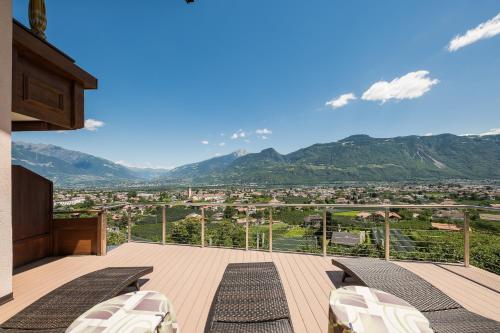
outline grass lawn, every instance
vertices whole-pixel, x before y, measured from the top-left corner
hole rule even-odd
[[[305,229],[301,227],[292,227],[284,233],[283,237],[288,238],[303,238],[305,235],[306,229]]]
[[[360,212],[358,211],[344,211],[342,212],[334,212],[334,216],[353,217],[357,217],[355,216]]]

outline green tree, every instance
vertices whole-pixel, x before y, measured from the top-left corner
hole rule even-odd
[[[229,219],[230,219],[235,215],[237,214],[237,210],[233,207],[231,206],[227,206],[224,211],[224,218]]]
[[[107,245],[119,245],[125,242],[126,240],[126,238],[124,234],[120,232],[108,232],[107,235]]]
[[[184,244],[197,244],[197,245],[201,244],[201,225],[199,221],[195,219],[186,219],[172,224],[172,238],[174,242]]]

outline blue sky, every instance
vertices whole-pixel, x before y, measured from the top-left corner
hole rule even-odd
[[[189,6],[182,0],[114,1],[91,0],[83,1],[49,0],[47,4],[48,27],[46,32],[48,40],[76,59],[77,63],[99,79],[99,90],[86,92],[86,118],[96,120],[93,131],[15,133],[14,140],[49,143],[137,166],[173,167],[227,153],[242,148],[254,153],[270,146],[284,154],[315,143],[336,141],[350,135],[362,133],[377,137],[435,133],[478,134],[500,128],[500,18],[500,3],[496,0],[389,1],[277,0],[198,0]],[[15,0],[14,17],[27,24],[27,0]],[[457,35],[462,37],[449,44]]]

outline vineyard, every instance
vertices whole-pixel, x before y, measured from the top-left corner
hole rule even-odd
[[[434,229],[429,220],[405,219],[398,221],[390,221],[390,258],[443,262],[460,262],[464,261],[463,232]],[[328,215],[327,228],[327,254],[384,257],[384,222],[355,220],[353,212],[342,212]],[[322,213],[316,210],[303,211],[286,209],[273,215],[281,221],[273,223],[273,250],[280,251],[303,252],[317,254],[322,253],[322,226],[305,226],[301,221],[305,216]],[[472,231],[470,235],[470,259],[472,265],[500,274],[500,235],[497,230],[498,224],[474,219],[471,223]],[[201,225],[199,220],[185,217],[197,210],[183,208],[169,213],[166,228],[166,243],[201,245]],[[227,218],[214,222],[207,214],[205,237],[205,245],[235,248],[245,248],[245,224],[238,224]],[[161,212],[151,211],[146,214],[134,218],[131,232],[134,241],[161,242]],[[250,224],[249,233],[249,248],[267,250],[269,246],[269,226],[265,220],[262,224]],[[360,238],[359,243],[350,245],[335,243],[332,239],[333,232],[342,232]],[[122,241],[119,235],[111,236]]]

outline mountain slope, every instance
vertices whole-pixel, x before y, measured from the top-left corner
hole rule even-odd
[[[433,136],[411,136],[391,138],[372,138],[366,135],[355,135],[333,143],[316,144],[282,156],[273,149],[266,149],[261,152],[240,157],[224,167],[208,171],[197,170],[196,174],[192,173],[189,180],[194,183],[248,183],[271,184],[313,184],[340,181],[388,181],[454,179],[500,179],[500,136],[458,136],[450,134],[444,134]],[[174,181],[176,177],[169,177],[169,181]]]
[[[135,170],[102,158],[79,152],[65,149],[57,146],[44,144],[35,144],[20,142],[14,142],[12,148],[12,163],[23,166],[51,180],[57,185],[64,186],[112,185],[117,182],[131,182],[147,180],[152,171],[144,170]],[[157,170],[154,176],[158,177],[164,174],[166,171],[161,172]]]
[[[189,182],[195,179],[201,175],[206,175],[223,172],[228,167],[236,160],[245,156],[247,152],[243,150],[239,150],[230,154],[216,157],[200,162],[189,164],[172,169],[165,175],[164,180],[175,181],[185,181]]]

